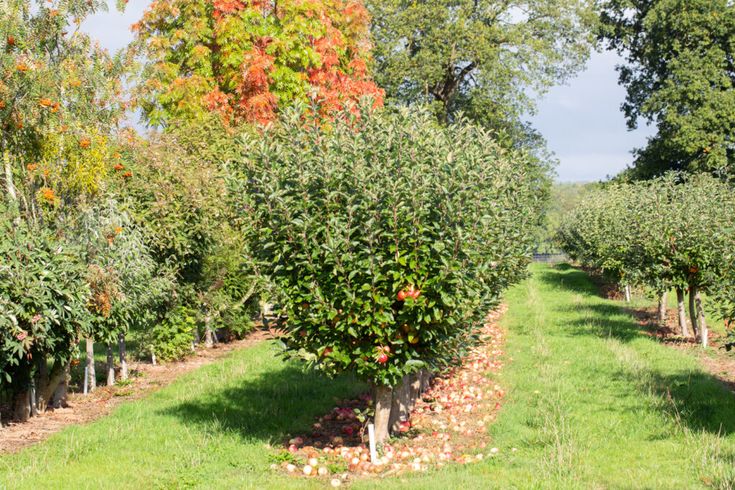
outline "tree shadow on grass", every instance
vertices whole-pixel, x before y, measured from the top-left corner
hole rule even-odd
[[[617,395],[622,399],[630,394],[627,387],[632,385],[641,396],[640,401],[631,406],[613,405],[607,408],[599,407],[600,411],[624,411],[634,413],[640,413],[648,402],[646,397],[650,395],[655,399],[655,408],[666,415],[675,425],[679,425],[695,432],[704,432],[720,435],[724,437],[735,432],[735,419],[732,415],[735,410],[735,398],[719,379],[705,372],[681,369],[675,370],[663,370],[652,367],[633,368],[622,363],[620,367],[612,371],[604,369],[597,369],[599,377],[618,382]],[[587,369],[594,372],[595,368],[591,366]]]
[[[276,444],[282,442],[289,436],[309,430],[315,418],[324,414],[334,407],[337,400],[354,397],[368,388],[348,375],[331,379],[314,372],[307,372],[291,364],[284,364],[283,368],[269,371],[239,385],[214,390],[199,398],[183,402],[161,411],[167,415],[174,415],[188,424],[198,424],[222,432],[235,433],[247,440],[257,439]]]
[[[609,338],[614,338],[623,342],[628,342],[646,336],[647,329],[637,323],[631,311],[624,307],[611,304],[582,304],[584,305],[572,306],[564,305],[555,307],[555,311],[567,315],[574,314],[573,318],[566,321],[564,325],[559,326],[561,331],[570,336],[588,335]]]
[[[599,292],[597,287],[594,283],[590,281],[589,277],[585,272],[575,268],[569,264],[563,263],[541,271],[534,275],[548,285],[558,289],[562,289],[581,294],[589,294],[597,296]]]
[[[601,371],[599,376],[620,380],[635,385],[640,393],[646,395],[651,394],[658,398],[658,408],[676,421],[689,429],[723,435],[735,433],[735,397],[724,380],[702,370],[692,370],[673,366],[669,369],[652,367],[646,358],[642,356],[640,364],[621,362],[621,367],[613,372]],[[602,302],[557,306],[555,310],[571,318],[557,327],[564,336],[587,336],[615,339],[624,343],[642,339],[658,343],[656,339],[646,334],[646,328],[638,323],[632,310],[623,305]],[[596,288],[584,272],[568,267],[543,271],[539,276],[542,281],[555,288],[563,288],[576,293],[597,295]]]

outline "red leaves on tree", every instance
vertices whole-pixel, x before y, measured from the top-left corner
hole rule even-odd
[[[270,92],[270,79],[269,75],[274,65],[274,57],[266,54],[261,48],[255,48],[246,54],[242,69],[242,82],[236,90],[239,96],[238,105],[239,111],[244,118],[250,122],[257,122],[263,124],[268,123],[274,118],[277,106],[276,96]]]
[[[241,11],[246,8],[249,2],[241,0],[215,0],[212,2],[215,10],[219,15],[226,15],[235,13]]]
[[[231,99],[228,95],[216,88],[215,88],[205,96],[204,100],[208,110],[224,114],[228,114],[232,112],[231,103]]]
[[[362,97],[371,96],[377,105],[382,103],[383,93],[370,79],[367,72],[367,64],[363,58],[355,56],[348,62],[348,70],[342,70],[340,62],[339,50],[343,47],[342,33],[330,25],[325,36],[314,41],[314,47],[322,60],[321,66],[308,70],[309,82],[315,89],[315,98],[321,107],[322,116],[346,109],[356,109],[356,102]]]
[[[186,116],[198,111],[217,112],[228,122],[248,122],[264,124],[274,120],[279,110],[293,103],[310,101],[318,106],[318,115],[327,117],[334,112],[353,107],[365,96],[372,97],[376,104],[382,104],[383,93],[370,78],[367,68],[370,53],[368,12],[360,0],[281,0],[277,3],[266,0],[159,0],[154,2],[136,28],[151,69],[144,96],[152,107],[159,107],[167,117]],[[183,79],[187,87],[176,86],[176,81]]]

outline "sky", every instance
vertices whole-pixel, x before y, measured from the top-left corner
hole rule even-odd
[[[530,119],[535,128],[546,138],[549,147],[560,161],[557,171],[557,179],[562,182],[595,181],[616,174],[632,163],[632,150],[645,145],[646,139],[654,134],[654,130],[643,123],[635,131],[629,131],[620,107],[625,97],[625,89],[618,85],[615,66],[622,61],[616,53],[607,51],[601,53],[593,52],[585,70],[565,85],[552,88],[539,103],[537,114]]]
[[[643,125],[635,131],[629,131],[620,108],[625,96],[625,90],[618,85],[615,67],[622,60],[612,52],[593,53],[584,71],[564,85],[554,87],[539,101],[537,112],[530,119],[535,128],[541,132],[559,161],[557,169],[557,180],[561,182],[584,182],[601,180],[613,175],[632,163],[631,150],[644,145],[647,137],[653,134],[652,129]],[[133,38],[129,27],[139,19],[145,7],[149,4],[149,0],[129,0],[125,13],[120,13],[113,9],[106,13],[100,13],[86,20],[82,28],[112,51],[122,48]]]

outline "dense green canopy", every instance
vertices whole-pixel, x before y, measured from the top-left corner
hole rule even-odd
[[[551,86],[565,80],[580,69],[587,57],[590,45],[589,24],[592,12],[585,0],[445,0],[410,2],[403,0],[367,0],[367,4],[373,18],[372,29],[375,45],[376,72],[375,79],[393,101],[408,104],[431,104],[440,120],[451,121],[459,112],[487,127],[505,130],[516,139],[528,134],[528,130],[522,123],[522,115],[534,108],[530,92],[542,93]]]
[[[607,0],[602,3],[601,39],[626,58],[626,64],[620,67],[620,82],[627,88],[627,97],[623,107],[630,127],[635,128],[640,120],[655,124],[658,131],[645,148],[638,151],[633,176],[647,178],[673,169],[691,172],[708,172],[733,175],[735,159],[732,137],[735,127],[735,6],[727,0]]]

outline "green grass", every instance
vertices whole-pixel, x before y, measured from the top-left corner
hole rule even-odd
[[[567,266],[534,266],[532,278],[508,292],[509,310],[503,321],[509,332],[506,352],[511,359],[499,378],[508,393],[498,421],[489,428],[493,446],[500,448],[499,456],[468,466],[454,466],[422,475],[356,482],[354,488],[484,489],[489,488],[605,488],[614,489],[733,488],[735,484],[735,397],[714,378],[701,370],[694,356],[669,348],[642,334],[623,304],[599,298],[585,274]],[[315,416],[333,407],[333,396],[342,397],[359,390],[347,377],[332,382],[279,361],[270,344],[261,344],[187,375],[146,399],[119,407],[114,414],[88,426],[69,428],[44,443],[14,455],[0,456],[0,480],[9,488],[215,488],[320,488],[314,481],[291,479],[268,470],[272,450],[266,445],[307,428]]]
[[[223,360],[190,373],[143,400],[122,405],[111,415],[89,425],[68,428],[50,439],[19,454],[0,457],[0,488],[56,488],[85,489],[130,488],[134,489],[165,488],[302,488],[304,482],[278,475],[269,469],[274,450],[269,445],[280,445],[286,436],[309,428],[315,416],[325,413],[334,406],[335,397],[353,396],[365,388],[348,377],[332,380],[304,372],[292,364],[284,364],[272,343],[262,343],[251,348],[234,353]]]
[[[501,449],[499,457],[470,467],[437,472],[427,477],[411,478],[380,484],[383,489],[413,486],[430,489],[455,488],[575,488],[646,489],[703,488],[706,483],[716,488],[732,488],[735,484],[735,397],[715,379],[701,370],[694,357],[662,345],[641,333],[623,303],[601,299],[584,273],[563,265],[556,268],[534,265],[532,278],[509,292],[507,298],[510,308],[503,322],[509,330],[507,353],[514,360],[505,368],[500,382],[510,390],[498,422],[490,428],[493,444]]]

